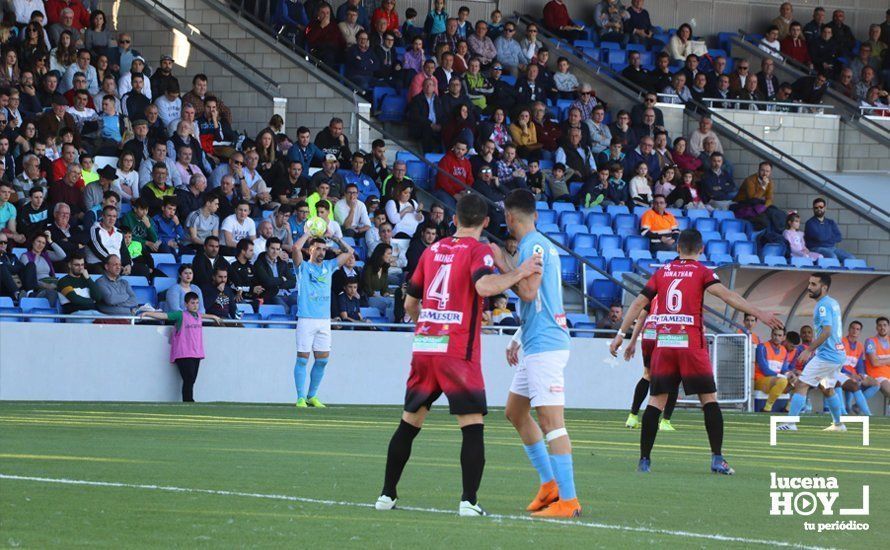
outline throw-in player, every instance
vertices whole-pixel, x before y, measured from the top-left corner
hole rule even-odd
[[[297,325],[296,333],[297,345],[297,358],[293,372],[297,395],[296,407],[301,408],[311,407],[324,408],[324,404],[318,399],[317,394],[329,359],[331,344],[330,304],[332,277],[335,271],[344,264],[353,253],[352,248],[338,237],[334,237],[333,241],[340,247],[341,252],[334,258],[325,261],[327,246],[325,238],[311,238],[309,246],[309,260],[304,262],[301,251],[310,237],[309,229],[304,227],[304,234],[298,239],[293,248],[293,260],[297,273],[298,282]],[[315,360],[311,369],[309,386],[307,394],[305,383],[310,352],[314,353]]]
[[[635,387],[631,410],[625,424],[626,428],[637,428],[641,427],[640,409],[649,391],[650,385],[650,373],[651,357],[655,347],[656,337],[656,325],[655,320],[658,314],[658,299],[654,298],[641,312],[636,321],[630,341],[624,351],[624,361],[630,361],[635,353],[636,343],[642,333],[642,341],[643,375]],[[670,421],[678,396],[678,391],[670,393],[659,426],[659,431],[676,431]]]
[[[507,349],[507,361],[515,368],[505,411],[506,416],[518,431],[528,457],[539,474],[541,485],[536,496],[526,509],[541,517],[577,517],[582,513],[575,491],[571,443],[565,426],[564,413],[565,398],[564,383],[564,370],[569,358],[570,342],[563,303],[559,252],[552,242],[536,230],[536,205],[534,195],[527,190],[517,189],[508,194],[504,202],[506,222],[511,234],[519,241],[519,261],[540,255],[543,262],[543,273],[523,279],[513,289],[521,299],[520,310],[521,325]],[[499,248],[493,247],[498,268],[506,273],[509,269]],[[536,410],[540,426],[529,413],[533,406]],[[518,358],[520,347],[524,356]]]
[[[711,472],[728,475],[735,473],[722,456],[722,447],[724,426],[722,414],[717,401],[715,381],[702,325],[702,308],[705,290],[734,308],[752,314],[770,327],[782,327],[781,322],[772,315],[756,308],[736,293],[723,286],[714,272],[697,260],[703,249],[702,235],[696,229],[682,231],[678,239],[679,258],[658,269],[632,304],[617,334],[610,344],[610,352],[616,357],[626,332],[645,306],[657,296],[659,303],[659,313],[656,318],[656,346],[652,356],[650,372],[651,379],[650,400],[644,413],[641,431],[641,455],[638,467],[639,472],[649,472],[651,467],[651,450],[657,435],[659,418],[671,392],[677,391],[681,381],[686,395],[697,394],[701,403],[712,454]]]
[[[499,294],[527,278],[542,273],[540,256],[529,257],[513,272],[494,275],[495,264],[490,246],[478,242],[483,229],[488,223],[488,205],[479,195],[465,195],[457,201],[455,222],[458,229],[454,236],[440,240],[424,251],[408,285],[405,310],[416,323],[411,370],[409,375],[402,419],[389,444],[383,490],[375,505],[377,510],[389,510],[395,507],[397,496],[396,487],[411,453],[412,442],[418,434],[433,402],[443,393],[447,396],[451,414],[456,415],[463,437],[461,456],[463,491],[458,511],[460,516],[481,516],[486,514],[477,501],[477,491],[481,481],[484,465],[483,416],[488,412],[481,366],[480,329],[482,317],[482,298]]]
[[[810,346],[800,354],[799,362],[804,365],[789,405],[789,416],[799,416],[806,404],[806,398],[810,389],[821,386],[825,404],[829,407],[833,422],[825,431],[846,431],[845,425],[841,423],[841,398],[835,390],[836,376],[841,370],[846,360],[845,349],[842,339],[843,325],[839,303],[828,295],[831,284],[831,276],[826,273],[818,273],[810,276],[807,288],[808,296],[817,301],[814,310],[814,324],[816,336]],[[796,423],[787,423],[777,426],[777,430],[788,431],[797,431]]]

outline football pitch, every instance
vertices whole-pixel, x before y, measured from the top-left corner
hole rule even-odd
[[[871,419],[870,447],[862,447],[862,427],[851,424],[849,433],[822,433],[828,415],[805,415],[798,433],[779,433],[779,446],[769,447],[768,416],[726,413],[725,454],[737,473],[732,478],[710,474],[707,442],[700,411],[677,411],[673,422],[678,432],[658,434],[651,475],[636,474],[639,431],[624,429],[625,412],[569,410],[566,423],[573,439],[576,483],[584,510],[582,519],[561,521],[530,520],[524,510],[539,483],[502,411],[493,409],[486,420],[486,467],[479,498],[491,518],[460,518],[455,514],[460,494],[459,431],[443,407],[435,408],[417,440],[399,490],[401,510],[378,512],[371,507],[381,488],[387,443],[399,417],[399,408],[346,406],[297,411],[293,407],[225,404],[0,403],[0,546],[31,548],[64,547],[198,547],[431,548],[630,548],[661,543],[676,548],[826,547],[849,548],[886,548],[890,514],[890,422],[885,418]],[[783,476],[835,476],[840,489],[833,516],[770,516],[770,472]],[[818,533],[804,530],[804,521],[819,523],[851,520],[870,523],[870,531]],[[838,508],[860,508],[863,484],[870,485],[870,516],[838,516]]]

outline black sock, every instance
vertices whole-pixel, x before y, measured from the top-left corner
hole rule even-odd
[[[392,437],[389,445],[385,473],[385,479],[382,494],[393,499],[397,498],[396,488],[405,466],[411,454],[412,444],[420,429],[402,420]]]
[[[663,413],[665,420],[670,420],[676,404],[678,397],[678,392],[673,392],[668,395],[668,398]]]
[[[631,414],[636,415],[639,413],[640,408],[648,393],[650,385],[650,381],[642,377],[638,382],[635,388],[634,393],[631,411]]]
[[[477,500],[477,492],[481,482],[485,461],[485,456],[483,432],[484,424],[472,424],[462,428],[463,439],[460,458],[461,462],[463,486],[463,494],[461,500],[476,504]]]
[[[724,430],[724,424],[721,410],[717,402],[709,402],[703,406],[704,419],[712,454],[717,455],[721,455]]]
[[[640,442],[641,458],[650,458],[651,451],[655,441],[658,429],[659,418],[662,412],[653,405],[648,405],[643,415]]]

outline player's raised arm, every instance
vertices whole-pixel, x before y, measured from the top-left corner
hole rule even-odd
[[[759,320],[771,328],[779,328],[784,329],[784,325],[774,314],[761,310],[753,305],[737,293],[727,288],[719,283],[709,285],[705,290],[723,301],[728,305],[740,311],[754,315]]]
[[[304,227],[304,231],[294,244],[292,251],[292,257],[295,269],[303,262],[302,250],[308,240],[312,237],[307,229],[308,221]]]
[[[477,292],[480,296],[487,297],[503,293],[507,290],[514,287],[527,278],[537,277],[539,286],[543,268],[540,255],[535,255],[525,260],[516,270],[505,273],[484,275],[475,282],[475,287]],[[524,298],[520,295],[523,300],[530,301]]]
[[[338,237],[334,237],[333,242],[338,245],[341,251],[336,258],[339,266],[343,265],[347,262],[348,258],[354,254],[354,251],[351,246],[342,239]]]

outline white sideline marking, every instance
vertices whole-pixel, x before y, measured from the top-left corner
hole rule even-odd
[[[310,498],[287,495],[256,493],[234,491],[167,486],[148,484],[133,484],[125,483],[12,475],[0,473],[0,479],[37,482],[68,485],[139,489],[184,493],[192,493],[277,500],[334,506],[362,508],[374,508],[373,504]],[[709,540],[805,549],[810,550],[825,550],[825,547],[810,546],[780,541],[748,538],[641,527],[567,520],[540,518],[533,518],[529,516],[490,514],[488,518],[496,520],[514,520],[553,523],[600,529],[631,532],[657,534]],[[397,510],[457,516],[455,510],[405,506],[398,506]]]

